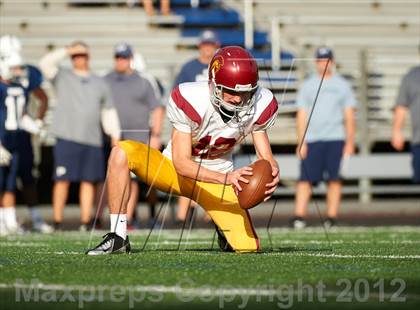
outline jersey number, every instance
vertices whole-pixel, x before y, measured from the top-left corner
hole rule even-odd
[[[210,145],[211,136],[205,136],[193,145],[192,150],[192,156],[199,156],[204,159],[212,159],[217,158],[231,150],[236,143],[236,138],[225,138],[221,137],[217,138],[214,144]]]
[[[7,109],[7,114],[5,124],[5,129],[8,130],[17,130],[19,127],[19,121],[21,118],[23,114],[23,110],[25,105],[25,97],[22,95],[12,96],[14,95],[8,95],[5,100],[5,104]]]

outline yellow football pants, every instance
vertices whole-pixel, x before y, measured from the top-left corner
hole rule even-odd
[[[259,241],[252,225],[250,217],[247,210],[240,208],[237,198],[231,185],[227,185],[202,182],[180,176],[176,171],[171,160],[162,155],[158,150],[153,149],[142,143],[134,141],[127,140],[119,142],[119,146],[125,151],[128,161],[128,167],[133,172],[142,180],[155,188],[165,192],[183,196],[190,198],[195,201],[205,209],[215,223],[223,232],[227,240],[233,249],[238,252],[250,252],[257,251],[259,247]]]

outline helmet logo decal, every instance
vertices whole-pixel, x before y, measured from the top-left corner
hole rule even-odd
[[[215,77],[215,75],[221,68],[224,64],[224,60],[222,56],[221,55],[217,55],[219,56],[216,56],[211,66],[211,68],[212,76]]]

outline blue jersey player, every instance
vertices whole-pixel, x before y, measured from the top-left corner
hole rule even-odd
[[[19,173],[18,173],[23,185],[23,194],[25,202],[28,206],[30,208],[32,221],[32,226],[35,231],[47,233],[52,231],[52,227],[46,224],[40,215],[38,209],[35,207],[38,201],[35,181],[32,174],[34,161],[30,132],[23,132],[20,139],[20,142],[25,150],[23,157],[20,158]],[[12,68],[13,76],[13,81],[20,84],[27,92],[33,95],[38,99],[39,105],[35,126],[33,133],[38,133],[43,126],[43,119],[48,107],[48,98],[41,86],[43,79],[41,72],[35,67],[27,64],[25,65],[17,66]]]
[[[21,121],[26,109],[27,99],[27,93],[24,88],[19,85],[8,80],[8,74],[7,66],[0,62],[0,158],[0,231],[0,235],[4,235],[17,233],[21,230],[16,220],[16,214],[15,209],[16,201],[15,196],[16,184],[19,168],[19,161],[20,157],[24,151],[20,143],[23,132],[21,129]]]
[[[33,152],[30,133],[39,133],[43,125],[43,119],[48,107],[48,98],[41,86],[43,79],[41,72],[35,67],[31,65],[24,64],[20,55],[20,43],[16,37],[7,36],[3,36],[0,40],[2,44],[0,51],[3,57],[3,62],[8,66],[9,74],[9,79],[14,83],[20,84],[28,94],[32,94],[38,99],[39,105],[37,116],[35,121],[28,117],[25,117],[22,122],[21,127],[26,127],[27,132],[22,132],[19,136],[19,143],[22,150],[22,155],[19,160],[18,176],[23,184],[23,197],[31,212],[32,226],[35,231],[46,233],[53,231],[51,226],[47,225],[41,217],[37,208],[35,207],[38,201],[35,181],[32,174],[34,162]]]

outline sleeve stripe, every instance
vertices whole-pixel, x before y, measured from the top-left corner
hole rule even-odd
[[[261,114],[255,123],[255,124],[259,125],[263,125],[265,123],[277,112],[278,108],[278,104],[276,99],[273,95],[273,98],[266,108],[265,109]]]
[[[178,108],[182,110],[190,119],[200,125],[202,120],[200,116],[190,103],[184,98],[180,92],[179,87],[178,85],[177,87],[175,87],[171,94],[171,97],[174,102]]]

